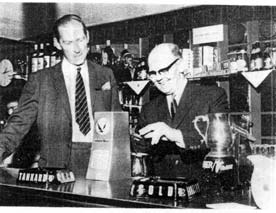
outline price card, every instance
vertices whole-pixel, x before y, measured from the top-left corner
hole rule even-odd
[[[110,152],[107,150],[94,150],[92,153],[92,155],[91,168],[96,169],[103,170],[107,170],[109,167],[109,162]]]

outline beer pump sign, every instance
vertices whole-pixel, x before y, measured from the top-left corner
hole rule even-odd
[[[107,117],[103,117],[99,119],[96,122],[95,129],[98,134],[102,136],[106,136],[107,134],[111,132],[110,125],[110,119],[106,118]]]
[[[94,118],[95,118],[93,139],[89,163],[86,177],[87,179],[104,180],[113,180],[126,178],[131,176],[130,164],[131,166],[130,153],[130,143],[128,127],[129,123],[129,117],[128,112],[96,112]]]

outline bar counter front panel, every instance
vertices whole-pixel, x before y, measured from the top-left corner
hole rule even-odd
[[[83,178],[78,178],[75,182],[63,184],[26,184],[18,183],[15,178],[11,176],[5,171],[0,170],[0,206],[46,206],[61,207],[65,206],[74,207],[111,207],[144,208],[207,208],[205,204],[224,203],[232,202],[255,207],[255,204],[249,189],[242,189],[231,191],[216,190],[209,186],[205,185],[200,185],[201,191],[200,195],[196,195],[189,200],[181,199],[177,201],[167,198],[133,197],[129,194],[132,181],[132,178],[114,181],[100,181],[90,180]]]

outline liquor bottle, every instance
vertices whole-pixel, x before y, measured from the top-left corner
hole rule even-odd
[[[25,68],[24,75],[25,80],[28,80],[28,77],[32,70],[31,71],[32,65],[32,60],[31,62],[32,54],[32,48],[28,45],[27,47],[26,45],[25,60],[26,64]]]
[[[51,51],[50,60],[50,65],[51,67],[55,65],[56,63],[57,52],[55,48],[56,47],[52,47],[50,51]]]
[[[36,72],[38,69],[38,44],[34,44],[34,50],[31,57],[32,66],[31,68],[31,72]]]
[[[264,69],[272,69],[273,65],[272,63],[271,52],[271,46],[270,42],[265,42],[265,48],[263,57],[264,65]]]
[[[239,71],[248,71],[248,63],[247,54],[246,50],[242,48],[243,49],[241,49],[236,53],[238,53],[237,56],[237,66]]]
[[[32,55],[28,54],[26,56],[26,65],[24,74],[24,78],[27,80],[28,80],[29,74],[31,71],[31,56]]]
[[[276,67],[276,47],[272,47],[271,50],[271,57],[272,63],[274,70]]]
[[[255,44],[253,44],[252,47],[250,59],[250,70],[253,71],[255,70],[255,60],[256,56],[255,52],[256,52]]]
[[[45,47],[44,56],[44,66],[45,68],[49,68],[51,66],[50,61],[51,54],[50,49],[50,43],[47,42]]]
[[[256,41],[255,46],[255,56],[256,54],[255,61],[255,70],[262,70],[263,68],[263,58],[261,49],[260,44],[260,42],[258,41]]]
[[[38,56],[38,67],[37,65],[38,69],[39,70],[40,70],[44,68],[44,44],[42,43],[40,43],[40,46]]]

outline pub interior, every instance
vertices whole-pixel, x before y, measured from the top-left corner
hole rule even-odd
[[[142,6],[120,5],[121,12],[139,9],[142,13],[133,17],[127,16],[118,20],[111,18],[106,21],[92,24],[89,20],[89,9],[98,4],[66,3],[0,3],[1,11],[13,11],[16,7],[23,14],[20,23],[21,34],[16,34],[18,21],[9,21],[9,17],[0,17],[0,21],[10,24],[6,28],[1,22],[0,46],[0,155],[0,202],[0,206],[98,207],[151,208],[227,209],[232,208],[249,210],[260,209],[268,209],[276,207],[272,200],[276,197],[275,177],[276,119],[276,103],[274,99],[276,91],[276,6],[228,5],[175,5],[148,13]],[[11,139],[16,132],[9,133],[9,125],[23,109],[26,97],[21,93],[36,87],[28,86],[33,77],[59,66],[64,60],[63,50],[65,46],[54,39],[52,28],[56,19],[71,12],[83,18],[87,26],[88,50],[86,58],[97,67],[104,67],[102,71],[111,70],[115,84],[109,81],[100,88],[95,88],[97,95],[102,89],[104,95],[114,86],[120,110],[93,110],[92,139],[79,149],[79,153],[74,160],[82,162],[78,168],[64,167],[59,164],[41,164],[40,148],[46,146],[41,141],[41,128],[33,125],[13,153],[5,155],[2,135],[8,135]],[[196,135],[198,145],[175,149],[180,151],[166,150],[157,158],[150,150],[154,144],[142,133],[141,119],[150,119],[144,116],[154,117],[155,112],[146,115],[147,106],[163,94],[152,79],[152,71],[156,78],[166,75],[162,69],[154,69],[150,59],[161,48],[163,43],[172,43],[178,46],[187,85],[199,85],[209,88],[223,88],[227,97],[227,112],[215,112],[211,110],[204,114],[195,114],[188,125],[192,130],[187,133]],[[209,107],[210,100],[198,103],[191,108],[203,110]],[[207,91],[195,95],[196,90],[191,90],[191,96],[186,98],[192,102],[191,97],[209,97]],[[164,133],[158,138],[157,143],[173,144]],[[166,69],[168,73],[179,62],[177,57]],[[101,5],[112,13],[116,13],[115,6]],[[48,99],[58,106],[63,107],[58,99]],[[75,142],[67,141],[64,146],[74,147]],[[189,144],[189,138],[182,132],[185,144]],[[207,147],[204,152],[199,149],[203,143]],[[165,54],[158,62],[168,61]],[[98,101],[104,101],[107,96],[103,95]],[[57,157],[50,161],[55,162],[62,158]],[[48,97],[46,89],[42,94]],[[156,105],[156,112],[162,105]],[[44,109],[51,103],[46,102]],[[178,126],[170,126],[177,130]],[[12,33],[4,35],[5,31]]]

